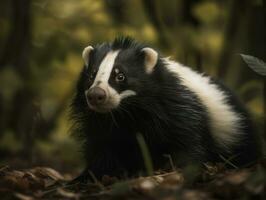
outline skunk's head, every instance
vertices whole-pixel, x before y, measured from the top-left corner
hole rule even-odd
[[[111,43],[105,43],[94,47],[90,46],[85,48],[82,54],[85,63],[85,67],[83,71],[83,83],[82,83],[84,95],[86,99],[89,109],[94,111],[103,113],[108,112],[119,107],[122,101],[125,101],[130,98],[135,97],[141,92],[141,88],[145,87],[145,83],[147,83],[151,74],[156,66],[158,59],[158,53],[152,49],[136,42],[130,38],[117,38]]]

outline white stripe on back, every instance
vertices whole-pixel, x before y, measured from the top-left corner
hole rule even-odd
[[[176,74],[181,79],[181,83],[187,87],[196,94],[201,101],[206,107],[210,118],[210,126],[212,134],[219,144],[223,146],[228,147],[238,141],[239,139],[241,123],[241,117],[239,113],[234,112],[231,105],[227,103],[227,95],[217,87],[217,85],[211,83],[209,78],[193,71],[189,68],[165,58],[166,65],[165,65],[168,70]]]

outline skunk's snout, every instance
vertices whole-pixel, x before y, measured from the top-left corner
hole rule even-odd
[[[99,87],[94,87],[90,89],[89,90],[86,95],[87,100],[92,106],[96,106],[100,105],[104,103],[107,97],[105,90],[104,90]]]

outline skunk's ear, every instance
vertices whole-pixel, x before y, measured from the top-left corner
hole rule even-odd
[[[148,74],[152,73],[152,72],[154,68],[157,63],[158,59],[158,54],[154,49],[147,47],[141,50],[145,55],[144,66],[145,64],[145,69]]]
[[[91,52],[94,48],[92,46],[88,46],[85,48],[84,49],[82,53],[82,56],[85,64],[87,68],[89,64],[89,57]]]

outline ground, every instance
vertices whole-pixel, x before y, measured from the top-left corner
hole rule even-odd
[[[76,183],[71,185],[66,183],[72,178],[72,174],[62,174],[51,168],[47,167],[37,167],[30,169],[18,170],[12,169],[7,166],[0,167],[0,191],[1,199],[19,199],[23,200],[44,199],[93,199],[98,200],[121,199],[129,199],[168,200],[181,199],[190,200],[227,199],[265,199],[266,191],[265,183],[266,160],[264,159],[257,164],[249,168],[243,169],[225,169],[223,164],[219,164],[213,165],[206,162],[201,170],[191,167],[182,170],[180,169],[173,170],[172,172],[156,172],[154,176],[140,177],[134,179],[120,180],[114,177],[104,176],[101,181],[96,179],[94,183],[84,184]]]

